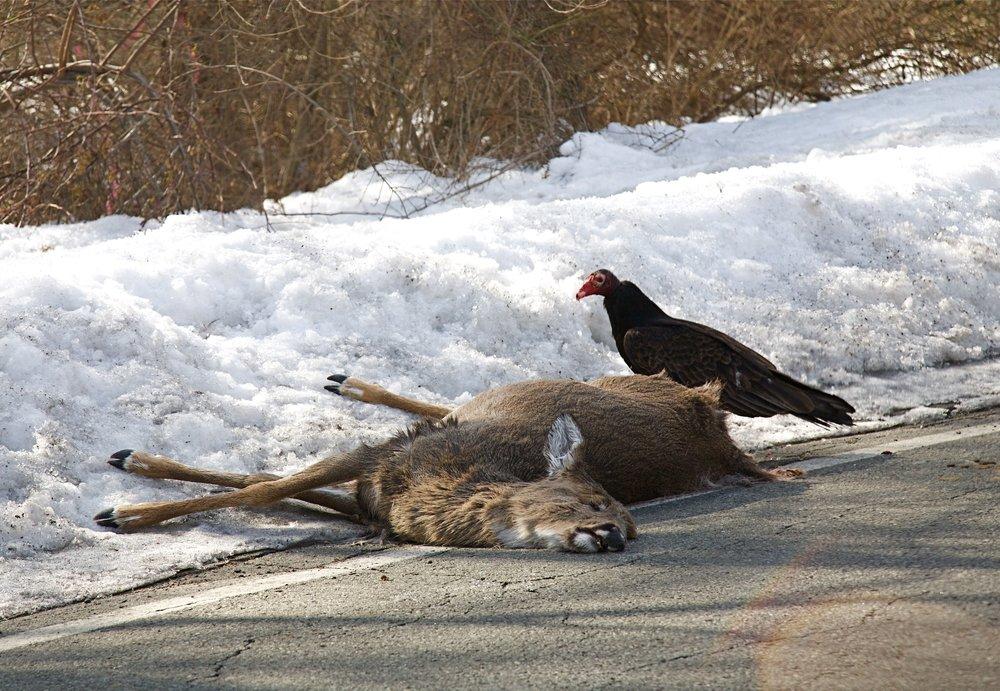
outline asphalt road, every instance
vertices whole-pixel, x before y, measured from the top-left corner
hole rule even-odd
[[[573,555],[552,552],[455,549],[434,553],[419,548],[321,544],[238,561],[125,594],[0,622],[0,688],[306,688],[427,687],[1000,688],[1000,410],[956,418],[940,425],[846,437],[776,450],[769,455],[783,460],[832,455],[863,447],[868,458],[812,471],[804,480],[729,489],[635,510],[642,536],[620,554]],[[869,457],[883,447],[897,452]]]

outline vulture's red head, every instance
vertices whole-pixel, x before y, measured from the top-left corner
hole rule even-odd
[[[608,296],[619,286],[620,282],[614,274],[606,269],[599,269],[588,276],[586,281],[576,294],[576,299],[579,300],[592,295],[597,295]]]

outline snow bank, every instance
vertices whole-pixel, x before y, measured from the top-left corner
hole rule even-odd
[[[599,299],[578,303],[572,298],[587,272],[604,265],[633,280],[673,315],[705,321],[756,347],[790,373],[844,395],[871,424],[907,409],[958,400],[974,406],[999,397],[1000,301],[1000,70],[990,70],[751,120],[691,126],[680,144],[658,153],[648,147],[670,130],[656,125],[575,136],[543,172],[512,172],[406,220],[378,217],[418,207],[450,184],[402,166],[388,167],[392,194],[369,172],[355,173],[317,192],[292,195],[270,208],[304,216],[264,216],[251,212],[182,214],[143,226],[135,219],[114,216],[86,224],[0,229],[0,597],[0,614],[10,614],[144,582],[239,551],[315,537],[342,538],[353,530],[302,511],[233,511],[204,515],[143,534],[122,536],[93,527],[91,515],[112,504],[200,494],[205,488],[143,480],[115,471],[105,464],[109,453],[128,446],[163,453],[206,467],[283,473],[301,468],[321,453],[383,438],[405,420],[400,414],[337,399],[321,389],[327,373],[346,372],[437,402],[458,402],[488,387],[530,377],[586,377],[623,371]],[[736,436],[750,447],[813,433],[817,430],[795,420],[735,421]]]

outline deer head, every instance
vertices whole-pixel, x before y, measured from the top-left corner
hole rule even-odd
[[[577,552],[619,551],[625,548],[626,538],[633,539],[637,536],[635,524],[625,507],[588,476],[582,462],[584,439],[574,420],[564,413],[554,423],[549,432],[545,454],[548,462],[548,476],[534,482],[521,484],[512,494],[507,504],[508,512],[500,518],[501,527],[495,531],[502,545],[510,547],[545,547]]]

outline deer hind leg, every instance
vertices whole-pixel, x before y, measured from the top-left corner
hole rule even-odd
[[[335,374],[326,378],[332,383],[324,387],[327,391],[349,398],[367,403],[386,406],[433,419],[441,419],[453,412],[451,408],[421,401],[396,394],[389,391],[380,386],[343,374]]]
[[[213,471],[195,468],[166,457],[127,449],[112,454],[109,464],[123,471],[149,478],[173,480],[216,485],[241,489],[260,482],[281,479],[277,475],[262,473],[248,475]],[[308,490],[295,495],[291,498],[337,511],[357,521],[359,513],[357,502],[353,492],[345,490]]]
[[[789,480],[802,477],[806,474],[804,470],[793,468],[785,468],[779,467],[768,470],[766,469],[761,469],[769,475],[769,479],[778,481],[785,480]]]
[[[154,502],[114,507],[98,514],[94,517],[98,525],[129,531],[153,525],[169,519],[197,512],[221,508],[247,506],[262,506],[298,495],[306,491],[327,485],[343,483],[356,478],[366,469],[365,450],[360,449],[350,453],[331,457],[318,462],[297,473],[281,478],[256,482],[231,492],[206,496],[194,499],[168,502]]]
[[[763,468],[751,456],[744,455],[739,464],[735,475],[726,476],[720,480],[720,484],[747,485],[757,482],[780,481],[786,481],[802,477],[805,473],[801,469],[780,467],[771,469]]]

